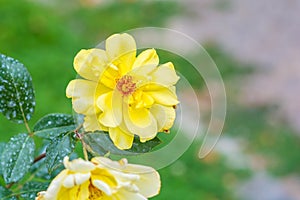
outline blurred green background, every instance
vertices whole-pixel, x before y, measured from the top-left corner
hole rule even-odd
[[[170,17],[187,15],[185,9],[178,3],[171,1],[115,1],[111,3],[101,3],[97,4],[92,1],[52,1],[0,0],[0,52],[4,54],[17,59],[25,64],[32,76],[36,97],[36,110],[33,118],[30,122],[31,127],[39,118],[51,112],[72,113],[71,102],[65,96],[65,89],[69,81],[76,76],[72,66],[73,58],[81,48],[92,48],[111,34],[138,27],[151,26],[165,27]],[[214,151],[204,159],[199,159],[197,155],[202,141],[197,140],[181,158],[170,166],[160,170],[162,178],[162,187],[161,194],[153,199],[160,199],[219,200],[248,199],[239,194],[239,185],[251,179],[257,172],[253,168],[253,162],[264,163],[264,169],[275,179],[280,179],[287,176],[300,176],[299,139],[288,125],[270,123],[267,118],[272,106],[266,106],[255,108],[241,104],[236,99],[236,90],[227,88],[228,95],[228,111],[223,136],[232,140],[242,140],[242,147],[239,152],[246,161],[244,166],[232,166],[231,157],[236,155]],[[219,47],[211,41],[204,46],[216,63],[224,79],[226,88],[234,87],[236,79],[241,79],[251,73],[253,68],[240,63],[228,55]],[[20,132],[27,132],[24,126],[11,123],[0,115],[0,141],[8,141],[11,136]],[[185,60],[169,55],[168,60],[172,60],[179,71],[185,69],[188,64]],[[192,84],[199,83],[199,77],[195,77],[191,70],[190,79]],[[199,88],[199,95],[203,92]],[[229,144],[228,149],[233,146]]]

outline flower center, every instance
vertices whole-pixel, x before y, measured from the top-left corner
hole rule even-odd
[[[133,77],[131,76],[126,75],[124,76],[120,79],[117,82],[117,86],[116,84],[117,89],[121,92],[123,96],[127,96],[131,94],[135,91],[136,87],[136,83],[133,82]]]
[[[90,183],[89,186],[89,200],[98,200],[102,199],[103,195],[103,192],[94,186]]]

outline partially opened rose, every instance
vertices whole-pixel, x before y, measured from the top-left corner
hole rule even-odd
[[[121,160],[118,162],[102,157],[96,157],[89,161],[85,161],[79,158],[70,162],[68,157],[65,157],[64,161],[65,169],[52,181],[47,190],[39,193],[36,200],[114,200],[145,200],[158,194],[160,189],[160,178],[158,173],[153,168],[139,165],[128,164],[126,159]]]
[[[83,127],[87,131],[94,131],[99,130],[108,131],[110,137],[116,146],[120,149],[128,149],[132,146],[134,135],[138,135],[142,143],[155,138],[158,132],[168,132],[175,120],[175,106],[179,103],[176,95],[174,86],[177,82],[179,78],[176,74],[173,64],[170,62],[160,65],[158,55],[154,49],[149,49],[142,52],[136,57],[136,43],[132,36],[125,34],[116,34],[109,37],[106,41],[106,50],[98,49],[81,50],[76,56],[74,60],[74,67],[77,72],[83,79],[72,80],[69,84],[66,90],[67,97],[72,99],[73,107],[76,112],[85,115]]]

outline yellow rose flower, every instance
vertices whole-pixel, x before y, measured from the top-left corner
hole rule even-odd
[[[47,190],[38,193],[36,200],[112,200],[116,199],[123,200],[145,200],[158,194],[160,189],[160,178],[158,173],[153,168],[140,165],[128,164],[126,159],[123,159],[117,162],[104,157],[96,157],[89,161],[85,161],[79,158],[69,162],[69,157],[65,157],[64,161],[64,165],[66,169],[61,172],[57,176],[50,184]]]
[[[136,56],[136,43],[132,36],[128,34],[116,34],[109,37],[106,41],[106,50],[98,49],[81,50],[76,56],[74,60],[74,67],[77,72],[83,79],[72,80],[69,84],[66,90],[67,97],[72,99],[73,108],[78,113],[85,115],[83,127],[87,131],[92,131],[99,130],[108,131],[110,137],[116,146],[120,149],[128,149],[132,146],[134,135],[138,135],[141,142],[145,142],[154,138],[158,132],[168,132],[175,120],[175,105],[179,104],[175,91],[175,85],[179,78],[176,74],[173,64],[170,62],[160,65],[158,55],[154,49],[147,49]]]

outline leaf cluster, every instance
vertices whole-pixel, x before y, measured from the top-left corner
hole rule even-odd
[[[48,114],[37,121],[31,130],[28,123],[32,116],[35,110],[35,94],[31,76],[24,65],[17,60],[7,56],[0,54],[0,112],[9,120],[13,122],[26,125],[27,133],[20,133],[15,135],[7,142],[0,143],[0,199],[12,200],[17,199],[35,199],[36,195],[39,191],[46,190],[50,182],[63,168],[62,163],[64,157],[69,156],[78,157],[78,153],[75,148],[81,145],[88,150],[90,155],[96,156],[113,154],[130,156],[149,152],[160,143],[160,139],[156,138],[143,144],[136,137],[132,148],[126,151],[120,150],[114,146],[107,133],[103,132],[85,133],[82,127],[82,123],[78,121],[79,115],[76,115],[76,121],[72,115],[57,113]]]

